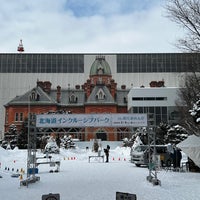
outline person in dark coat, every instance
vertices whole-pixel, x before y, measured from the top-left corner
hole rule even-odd
[[[109,162],[109,154],[110,146],[108,144],[106,149],[104,149],[104,152],[106,156],[106,162]]]
[[[176,150],[176,167],[179,168],[181,167],[181,162],[182,156],[181,151],[178,147]]]
[[[179,168],[180,168],[182,156],[180,149],[176,148],[174,149],[173,158],[173,165],[174,169]]]

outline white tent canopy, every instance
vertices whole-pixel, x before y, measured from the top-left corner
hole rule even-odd
[[[190,135],[192,136],[188,136],[188,138],[178,144],[177,143],[177,147],[181,149],[191,160],[193,160],[194,163],[199,167],[200,167],[200,137],[194,136],[196,135]]]

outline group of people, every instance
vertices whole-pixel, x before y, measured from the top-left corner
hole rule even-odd
[[[106,161],[104,162],[109,162],[109,153],[110,147],[108,144],[107,146],[104,150],[105,155],[106,157]],[[98,148],[98,156],[102,156],[101,155],[102,148],[101,143]]]
[[[170,143],[168,146],[168,151],[170,154],[170,156],[172,160],[173,167],[174,169],[179,168],[181,167],[181,163],[182,155],[181,151],[178,147],[174,146],[173,147]]]
[[[172,160],[173,168],[176,169],[181,167],[181,161],[182,157],[181,150],[179,148],[175,147],[173,147],[170,152],[170,153]],[[108,144],[107,146],[104,150],[105,155],[106,157],[106,161],[104,162],[109,162],[109,155],[110,147]],[[99,157],[101,153],[101,146],[99,146],[98,153]]]
[[[173,153],[171,155],[173,163],[173,167],[174,169],[182,167],[181,166],[181,162],[182,156],[181,152],[179,148],[175,147]]]

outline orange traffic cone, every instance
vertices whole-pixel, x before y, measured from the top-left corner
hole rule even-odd
[[[20,174],[19,179],[22,180],[23,180],[23,176],[24,175]]]

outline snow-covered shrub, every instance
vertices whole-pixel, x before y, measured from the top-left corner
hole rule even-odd
[[[44,150],[44,153],[59,153],[59,147],[58,147],[55,139],[52,135],[48,140]]]
[[[195,122],[195,123],[200,124],[200,100],[198,100],[195,104],[194,102],[193,108],[190,110],[189,111]]]

